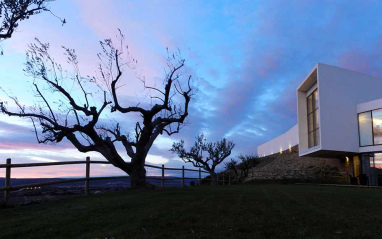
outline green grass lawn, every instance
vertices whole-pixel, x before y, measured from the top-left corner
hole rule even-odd
[[[382,238],[382,190],[298,185],[246,185],[234,186],[177,188],[154,191],[129,191],[82,197],[66,200],[53,201],[39,204],[0,210],[0,238],[117,238],[280,238]]]

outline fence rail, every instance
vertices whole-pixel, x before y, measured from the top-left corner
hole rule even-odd
[[[76,161],[60,162],[38,163],[34,163],[12,164],[10,158],[6,159],[6,164],[0,164],[0,168],[5,168],[5,186],[0,188],[0,191],[4,191],[4,203],[6,206],[9,202],[10,191],[14,190],[18,190],[23,188],[38,187],[53,185],[58,184],[68,183],[85,181],[85,195],[90,195],[90,181],[99,180],[119,179],[130,178],[130,176],[121,176],[99,177],[90,177],[90,164],[111,164],[110,162],[102,161],[91,161],[90,157],[86,157],[86,161]],[[85,177],[72,179],[66,179],[48,182],[30,184],[11,186],[11,169],[14,168],[37,167],[46,166],[69,165],[74,165],[76,164],[86,164]],[[182,180],[181,186],[184,187],[185,185],[185,180],[199,180],[199,186],[202,180],[201,175],[203,173],[207,173],[209,172],[199,169],[187,169],[182,166],[182,168],[168,168],[163,165],[161,167],[147,164],[145,164],[145,167],[160,169],[162,173],[160,177],[146,177],[146,179],[157,180],[161,180],[161,186],[164,187],[165,185],[164,181],[173,180]],[[177,177],[165,178],[165,170],[182,170],[182,177]],[[198,178],[189,177],[185,177],[185,171],[199,172]]]

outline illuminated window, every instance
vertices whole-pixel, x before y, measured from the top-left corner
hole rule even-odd
[[[359,132],[359,134],[360,146],[364,146],[373,145],[373,137],[372,128],[373,130],[372,123],[372,118],[371,111],[367,111],[369,112],[366,112],[358,114]]]
[[[382,109],[377,109],[379,110],[374,110],[373,109],[372,114],[373,130],[374,142],[375,145],[380,144],[382,144]]]
[[[361,113],[358,114],[359,139],[359,145],[361,146],[382,145],[382,109],[376,109],[378,110],[374,110]]]
[[[319,126],[318,105],[318,91],[317,89],[311,93],[307,98],[307,108],[308,116],[307,114],[308,120],[308,147],[310,148],[318,145],[320,140],[319,131]]]
[[[373,158],[372,159],[373,162],[370,164],[370,168],[371,167],[379,169],[382,169],[382,153],[375,153]]]

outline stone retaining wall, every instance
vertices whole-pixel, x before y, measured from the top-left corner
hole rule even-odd
[[[300,157],[299,157],[297,152],[278,154],[260,158],[258,165],[250,170],[247,180],[256,179],[294,179],[312,181],[312,180],[329,181],[341,181],[346,182],[352,173],[352,167],[351,162],[345,160],[341,160],[337,158]]]

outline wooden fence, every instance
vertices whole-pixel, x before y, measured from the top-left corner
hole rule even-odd
[[[127,176],[98,177],[90,177],[90,164],[111,164],[110,162],[102,161],[90,161],[90,157],[86,157],[86,161],[75,161],[61,162],[39,163],[13,164],[11,164],[11,160],[9,157],[6,161],[6,164],[0,164],[0,168],[5,168],[5,187],[1,187],[0,191],[4,191],[4,204],[7,205],[9,201],[10,190],[17,190],[32,187],[38,187],[58,184],[85,181],[85,195],[90,195],[90,186],[89,182],[95,180],[122,179],[131,177]],[[85,177],[81,178],[69,179],[47,182],[30,184],[23,185],[11,186],[11,168],[36,167],[45,166],[68,165],[73,165],[75,164],[86,164],[86,168]],[[181,180],[181,186],[184,187],[186,179],[199,180],[199,186],[201,183],[202,178],[201,175],[203,173],[207,173],[209,172],[199,169],[185,169],[183,165],[182,168],[165,168],[163,164],[161,167],[157,166],[145,164],[145,167],[160,169],[161,171],[161,177],[146,177],[146,179],[161,180],[161,186],[164,187],[166,180]],[[182,177],[165,177],[165,170],[182,170]],[[198,178],[185,177],[185,171],[193,171],[199,173]]]
[[[11,164],[11,158],[6,159],[6,164],[0,164],[0,169],[5,167],[5,187],[1,187],[0,191],[4,191],[4,204],[7,205],[9,200],[10,191],[19,189],[39,187],[51,185],[85,181],[85,195],[90,195],[90,181],[97,180],[119,179],[130,178],[129,176],[96,177],[90,177],[90,164],[111,164],[110,162],[104,161],[90,161],[90,157],[87,157],[85,161],[52,162],[48,163]],[[44,166],[73,165],[75,164],[86,164],[85,177],[81,178],[67,179],[55,181],[22,185],[11,186],[11,169],[14,168],[37,167]],[[320,179],[325,181],[336,178],[348,183],[349,181],[349,176],[347,172],[331,172],[307,170],[283,170],[261,171],[252,169],[248,173],[247,180],[263,178],[273,179],[277,179],[300,178],[299,175],[309,178]],[[199,185],[201,184],[202,178],[202,173],[207,173],[209,172],[199,169],[185,169],[183,165],[182,168],[165,168],[164,165],[160,166],[157,166],[145,164],[145,167],[153,168],[161,170],[161,177],[146,177],[146,179],[157,180],[161,180],[161,186],[164,187],[167,180],[181,180],[181,186],[184,187],[186,179],[191,180],[199,180]],[[227,171],[222,173],[217,174],[219,182],[223,185],[229,185],[233,183],[237,183],[232,171]],[[182,171],[182,177],[165,177],[165,170],[175,170]],[[185,171],[192,171],[200,173],[197,178],[185,177]]]

